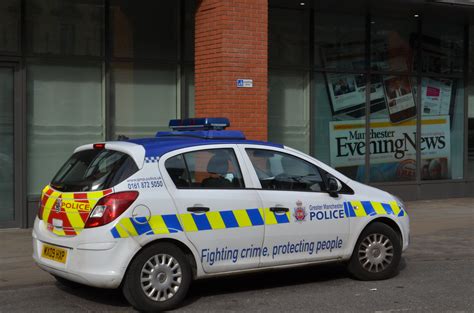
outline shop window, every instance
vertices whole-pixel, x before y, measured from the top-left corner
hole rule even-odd
[[[387,182],[416,180],[416,161],[417,99],[416,95],[417,81],[416,77],[393,75],[388,75],[382,76],[374,75],[371,80],[371,89],[375,89],[380,96],[380,100],[383,105],[380,109],[371,113],[370,118],[370,175],[369,180],[372,182]]]
[[[468,177],[472,179],[474,176],[474,72],[469,77],[470,80],[468,88],[468,113],[467,111],[468,117],[468,134],[467,132],[468,140],[468,154],[467,152],[468,158]]]
[[[353,16],[338,14],[332,14],[323,13],[315,15],[314,34],[314,60],[315,66],[330,69],[359,70],[366,68],[366,52],[365,43],[366,39],[365,28],[365,17],[361,16]]]
[[[14,53],[19,52],[20,34],[20,0],[2,0],[0,3],[0,52],[10,53]]]
[[[464,25],[445,24],[437,22],[429,22],[422,25],[423,32],[419,42],[421,46],[421,58],[419,62],[422,72],[426,73],[447,74],[463,73],[464,43]],[[415,62],[416,68],[419,67]]]
[[[160,130],[168,130],[168,123],[170,119],[177,117],[177,81],[176,66],[168,65],[155,66],[145,65],[138,65],[130,63],[114,63],[112,66],[113,80],[114,118],[114,129],[113,138],[122,135],[130,138],[151,137],[155,136],[156,132]]]
[[[374,71],[388,71],[407,72],[413,69],[414,58],[416,54],[415,43],[417,36],[417,19],[396,19],[385,17],[375,17],[370,21],[371,29],[371,69]]]
[[[350,177],[359,181],[365,181],[365,121],[366,77],[362,74],[336,73],[315,73],[313,82],[314,100],[312,104],[313,137],[313,155],[323,162],[335,168]],[[374,110],[377,106],[379,94],[373,96]]]
[[[269,73],[268,118],[268,136],[270,141],[281,143],[291,147],[305,152],[309,152],[309,102],[308,74],[306,72],[286,71],[272,71]]]
[[[194,72],[194,68],[186,67],[184,71],[185,74],[184,79],[185,91],[184,89],[185,95],[185,105],[186,103],[185,113],[187,117],[194,117],[195,115],[195,103],[194,99],[195,97],[195,85]]]
[[[111,16],[112,48],[114,57],[123,58],[139,58],[162,59],[174,60],[177,59],[179,1],[144,1],[112,0],[110,4]]]
[[[269,61],[270,65],[281,65],[286,66],[305,65],[309,65],[309,43],[308,39],[309,25],[309,13],[305,10],[294,10],[271,8],[269,10]]]
[[[420,167],[422,180],[455,179],[463,179],[464,113],[464,88],[462,79],[444,78],[423,77],[421,84],[421,110],[422,114],[421,129],[421,162]]]
[[[28,133],[27,137],[28,187],[28,194],[39,194],[43,187],[48,184],[60,167],[70,156],[76,147],[83,144],[104,140],[104,130],[102,74],[102,64],[49,65],[32,63],[27,66]]]
[[[103,1],[85,0],[26,0],[26,35],[27,50],[28,54],[43,55],[92,56],[101,56],[103,48],[103,19],[104,13]]]

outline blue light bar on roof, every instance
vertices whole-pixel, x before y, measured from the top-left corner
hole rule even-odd
[[[189,118],[187,119],[174,119],[169,121],[169,127],[174,131],[178,131],[207,130],[222,130],[230,126],[230,121],[226,118]]]

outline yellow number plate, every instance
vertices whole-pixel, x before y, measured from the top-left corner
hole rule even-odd
[[[63,263],[65,263],[67,258],[67,250],[62,248],[45,244],[43,244],[42,253],[42,257],[48,259],[58,262]]]

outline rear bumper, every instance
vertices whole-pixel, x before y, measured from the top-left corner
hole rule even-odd
[[[140,245],[131,238],[114,239],[110,235],[109,227],[105,226],[94,229],[88,229],[83,231],[78,235],[74,237],[60,237],[47,230],[43,221],[36,219],[33,231],[33,258],[40,268],[52,274],[80,283],[91,286],[102,288],[115,288],[119,287],[129,263],[135,254],[140,249]],[[44,258],[41,255],[43,244],[48,244],[60,247],[67,250],[67,258],[65,264]]]

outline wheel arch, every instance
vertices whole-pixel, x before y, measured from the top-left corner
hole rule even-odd
[[[197,272],[198,272],[196,260],[194,253],[192,251],[186,244],[179,240],[171,238],[158,238],[147,243],[140,248],[133,256],[128,263],[127,267],[124,273],[123,277],[126,277],[128,271],[135,258],[145,249],[151,246],[161,243],[169,243],[174,245],[184,252],[191,266],[193,279],[197,278]],[[121,285],[123,285],[124,279],[122,279]]]

